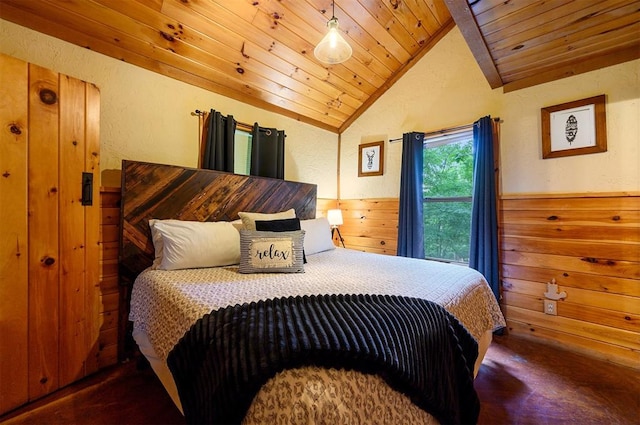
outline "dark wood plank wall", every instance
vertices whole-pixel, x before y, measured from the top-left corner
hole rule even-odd
[[[124,358],[125,347],[119,347],[123,342],[119,340],[120,325],[124,328],[125,323],[119,323],[127,318],[121,315],[125,310],[123,303],[126,297],[122,296],[118,273],[118,254],[119,246],[121,187],[102,187],[100,191],[101,207],[100,246],[101,250],[100,261],[101,266],[100,287],[100,327],[98,360],[100,368],[115,364],[119,358]],[[316,217],[326,216],[329,209],[337,208],[337,199],[318,199],[316,206]]]
[[[119,267],[120,278],[132,283],[136,276],[153,263],[153,246],[148,222],[150,218],[206,221],[237,220],[239,211],[250,211],[264,213],[273,213],[293,208],[300,219],[315,218],[316,211],[317,185],[278,179],[241,175],[216,171],[134,161],[123,161],[122,173],[121,232]]]

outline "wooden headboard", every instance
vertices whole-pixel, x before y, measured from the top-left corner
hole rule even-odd
[[[317,185],[268,178],[240,175],[222,172],[124,160],[122,167],[121,229],[120,248],[120,276],[124,283],[132,283],[136,276],[153,263],[154,251],[148,224],[149,219],[174,219],[200,221],[231,221],[237,219],[240,211],[272,213],[294,208],[299,219],[315,218]]]

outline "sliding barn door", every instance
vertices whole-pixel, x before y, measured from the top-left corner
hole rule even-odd
[[[0,54],[0,250],[0,414],[51,392],[97,370],[99,322],[99,151],[99,90],[91,84]]]

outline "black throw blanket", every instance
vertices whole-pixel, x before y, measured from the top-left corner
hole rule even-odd
[[[416,405],[435,416],[442,423],[476,423],[479,412],[479,401],[473,386],[473,366],[478,353],[477,343],[460,323],[442,307],[430,301],[406,297],[367,295],[325,295],[281,298],[228,307],[212,312],[196,322],[168,355],[168,364],[176,383],[187,423],[240,423],[259,389],[269,379],[282,370],[310,365],[356,370],[361,372],[378,374],[392,387],[408,396]]]

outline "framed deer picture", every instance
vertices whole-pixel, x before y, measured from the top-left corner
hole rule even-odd
[[[378,176],[383,175],[384,155],[384,142],[382,141],[369,143],[359,145],[358,168],[358,177],[369,176]]]

